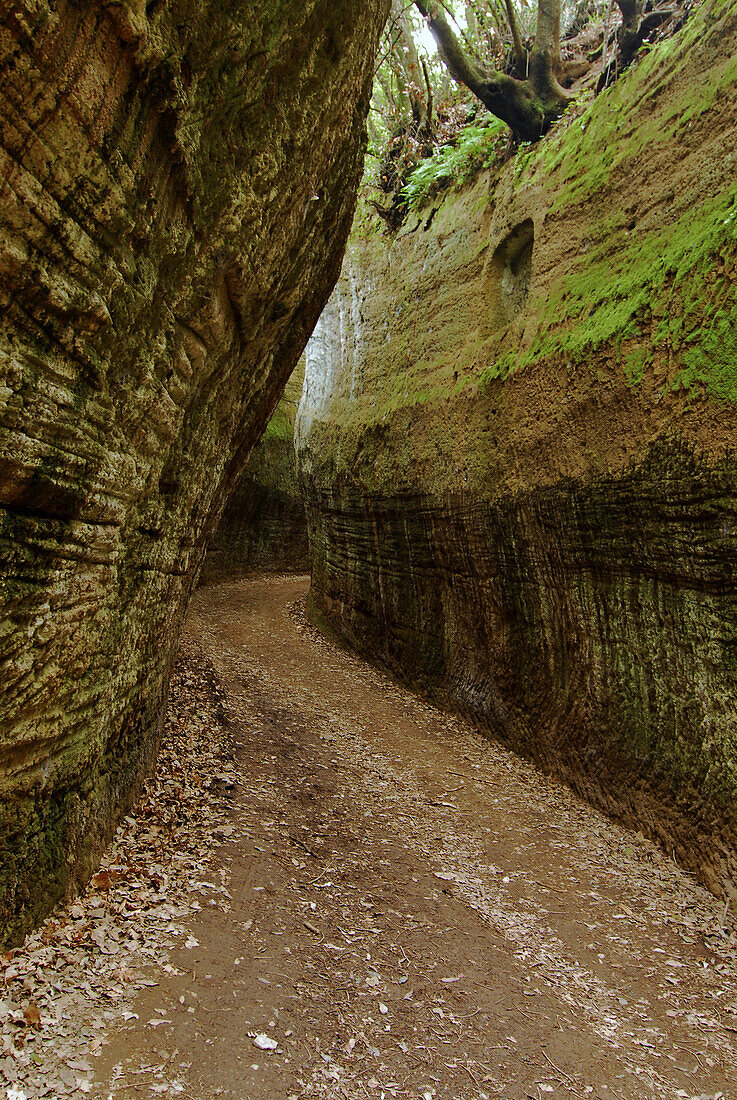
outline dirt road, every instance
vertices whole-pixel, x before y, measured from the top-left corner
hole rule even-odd
[[[737,982],[734,937],[722,930],[722,907],[646,841],[607,821],[559,784],[398,687],[370,667],[317,637],[300,614],[306,578],[245,580],[199,591],[189,617],[188,634],[218,670],[237,758],[238,781],[231,798],[232,833],[218,854],[229,903],[193,911],[188,946],[177,949],[156,987],[140,990],[135,1017],[116,1023],[96,1068],[95,1096],[177,1095],[196,1100],[219,1096],[250,1100],[325,1097],[491,1098],[737,1096]]]

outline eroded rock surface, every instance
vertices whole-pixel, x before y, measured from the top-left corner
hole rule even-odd
[[[365,229],[351,245],[337,290],[308,349],[307,387],[297,425],[314,557],[312,615],[406,680],[457,707],[515,748],[557,772],[604,809],[656,837],[715,891],[737,899],[737,469],[734,456],[737,361],[737,152],[735,58],[737,15],[732,4],[713,3],[694,15],[677,37],[656,49],[582,115],[563,122],[539,147],[409,219],[393,241]]]
[[[201,583],[212,583],[255,572],[308,573],[310,566],[306,511],[297,473],[294,434],[295,418],[304,380],[304,361],[301,361],[291,377],[261,441],[253,453],[230,495],[216,530],[209,544],[200,579]]]
[[[375,47],[387,4],[382,0],[285,0],[279,2],[184,0],[147,4],[134,0],[20,0],[0,16],[0,436],[4,461],[0,470],[0,639],[0,938],[17,937],[57,898],[87,876],[119,813],[154,754],[172,658],[187,600],[223,501],[271,412],[335,280],[354,205]]]

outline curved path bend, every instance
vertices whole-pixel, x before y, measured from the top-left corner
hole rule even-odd
[[[509,1098],[737,1097],[737,985],[732,938],[722,930],[722,907],[648,842],[603,818],[560,784],[399,687],[371,667],[315,635],[300,613],[308,578],[259,578],[199,590],[186,629],[212,662],[221,680],[241,775],[233,800],[234,837],[225,847],[231,906],[202,912],[195,923],[198,950],[186,952],[187,974],[163,979],[169,1004],[166,1026],[115,1035],[104,1062],[138,1064],[165,1052],[179,1065],[177,1093],[137,1080],[112,1094],[283,1100],[309,1097]],[[257,1049],[259,1034],[278,1044],[272,1052]]]

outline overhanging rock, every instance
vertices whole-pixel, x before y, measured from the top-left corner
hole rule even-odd
[[[87,875],[153,755],[179,628],[205,547],[227,493],[264,426],[334,282],[353,212],[375,49],[387,5],[384,0],[288,0],[266,4],[248,0],[181,0],[145,5],[142,0],[19,0],[0,16],[0,509],[0,940],[15,939]]]

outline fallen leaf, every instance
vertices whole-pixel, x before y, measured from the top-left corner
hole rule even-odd
[[[31,1000],[23,1011],[23,1015],[28,1026],[38,1030],[41,1026],[41,1016],[39,1006]]]
[[[92,1071],[92,1066],[85,1060],[78,1058],[71,1058],[66,1060],[66,1064],[69,1069],[86,1073]]]

